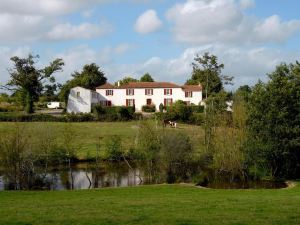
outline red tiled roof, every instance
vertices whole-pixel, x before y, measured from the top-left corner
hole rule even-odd
[[[180,88],[180,86],[173,83],[167,82],[130,82],[127,84],[121,85],[119,88],[125,89],[130,88]]]
[[[109,83],[107,83],[105,84],[100,86],[95,89],[112,89],[116,88],[116,87]]]
[[[183,85],[182,88],[183,90],[188,91],[202,91],[202,86],[200,85]]]
[[[200,85],[186,85],[180,86],[176,84],[169,82],[130,82],[127,84],[122,85],[119,87],[115,86],[109,83],[107,83],[101,86],[97,87],[97,89],[125,89],[132,88],[136,89],[141,88],[181,88],[186,91],[202,91],[202,86]]]

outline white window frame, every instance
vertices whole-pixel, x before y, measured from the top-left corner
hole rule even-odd
[[[165,92],[166,94],[164,95],[172,95],[172,89],[165,88],[167,89],[165,89],[166,91]]]
[[[185,93],[186,98],[192,98],[193,94],[193,92],[191,91],[187,91],[185,92],[186,94]]]
[[[111,89],[107,90],[106,91],[106,96],[113,96],[113,90]]]
[[[153,89],[145,89],[145,94],[148,96],[152,96],[153,94]]]
[[[127,89],[127,95],[130,96],[134,96],[134,89],[130,88],[131,89]]]
[[[128,99],[128,105],[129,107],[133,107],[135,102],[134,99]]]

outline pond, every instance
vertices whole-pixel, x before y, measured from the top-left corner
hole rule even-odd
[[[131,169],[124,163],[102,163],[98,170],[95,166],[88,163],[80,163],[76,164],[72,164],[71,168],[67,165],[56,168],[49,169],[46,175],[42,174],[39,175],[44,176],[43,182],[38,182],[39,186],[33,187],[30,189],[57,190],[72,190],[87,189],[107,187],[118,187],[135,186],[143,184],[144,180],[143,172],[141,168],[135,168]],[[0,191],[7,190],[14,190],[15,188],[0,171]]]
[[[130,168],[126,163],[120,162],[101,162],[98,166],[94,163],[79,163],[68,165],[58,166],[54,168],[49,168],[46,173],[44,170],[36,171],[34,175],[24,176],[21,178],[23,183],[16,188],[16,184],[9,179],[0,169],[0,191],[7,190],[16,190],[14,189],[23,190],[73,190],[88,189],[110,187],[121,187],[136,186],[150,183],[143,167],[141,166],[137,166]],[[230,183],[226,182],[208,182],[202,183],[202,187],[217,189],[273,189],[286,188],[288,185],[284,182],[262,181],[249,181],[247,182],[234,182]],[[162,179],[155,183],[163,183],[169,180],[165,176],[166,173],[162,173]],[[189,178],[186,182],[193,180]]]

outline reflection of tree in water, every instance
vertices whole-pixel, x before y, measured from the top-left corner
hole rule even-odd
[[[70,190],[72,187],[71,181],[70,180],[69,173],[68,171],[64,171],[64,170],[60,172],[60,176],[61,182],[65,189]]]

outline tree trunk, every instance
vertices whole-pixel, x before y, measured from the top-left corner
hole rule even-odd
[[[25,109],[26,113],[30,114],[34,113],[34,107],[33,96],[29,93],[31,92],[27,92],[26,97],[26,105]]]

